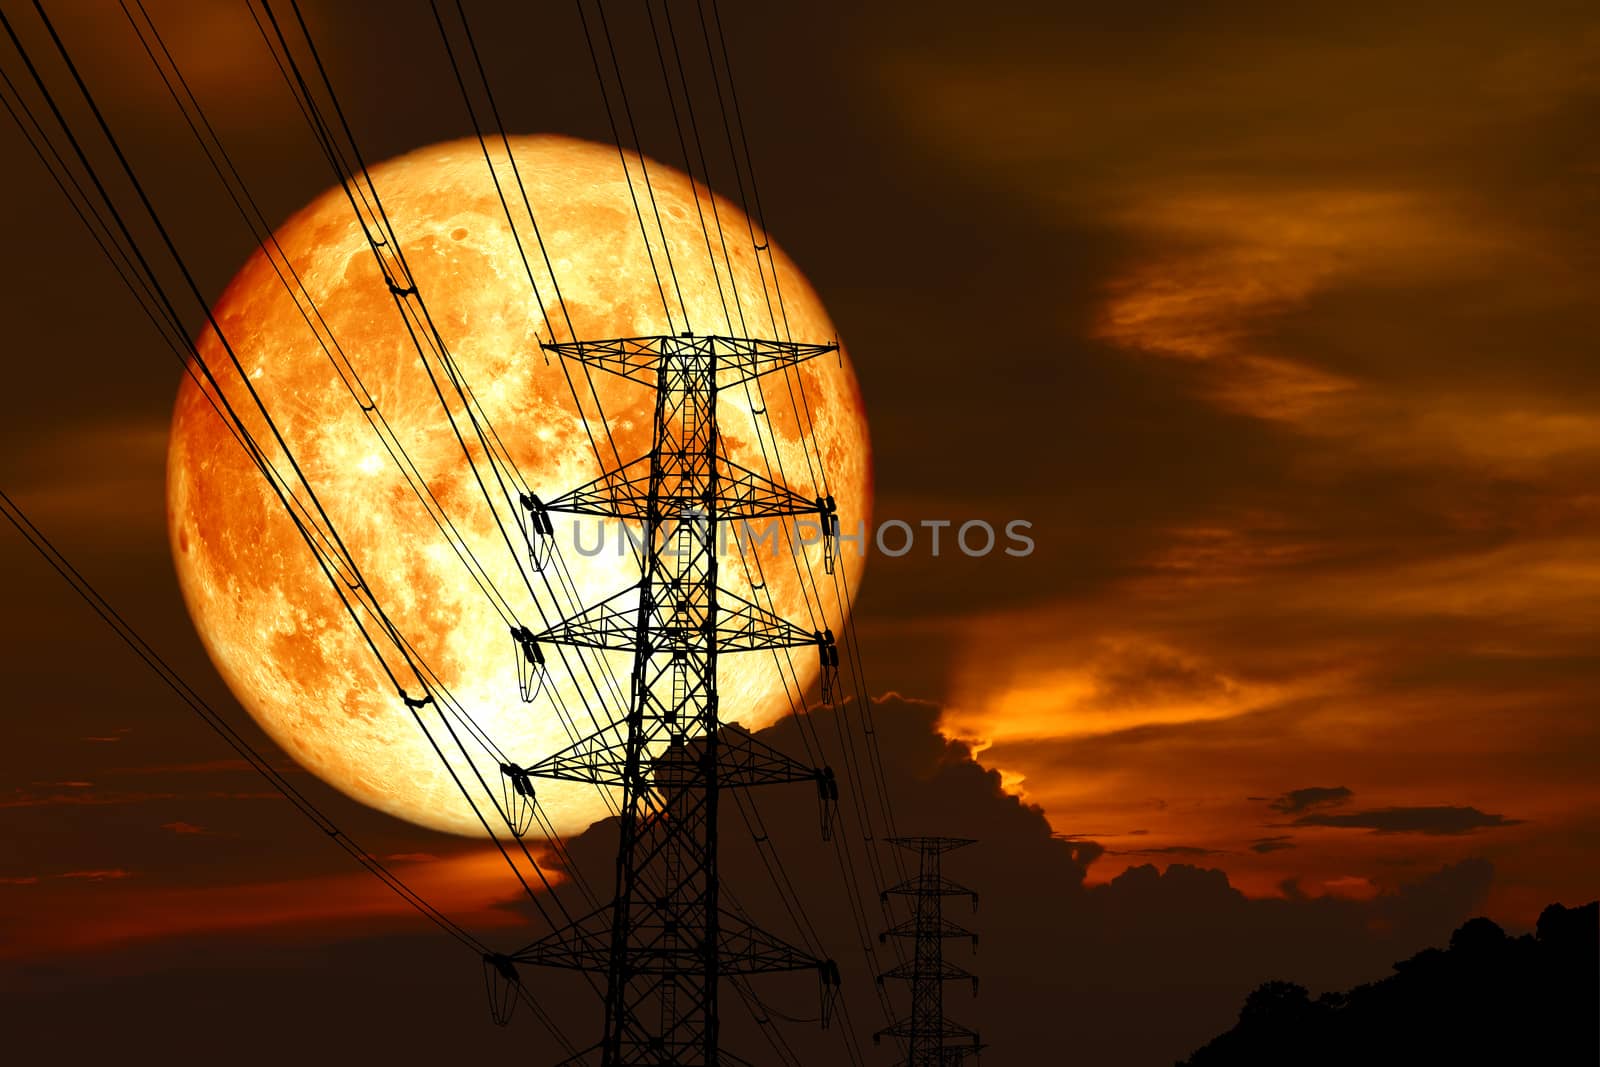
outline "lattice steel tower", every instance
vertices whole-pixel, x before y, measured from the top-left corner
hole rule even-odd
[[[655,388],[653,443],[650,452],[556,499],[524,498],[535,566],[542,566],[541,539],[553,536],[550,512],[644,524],[640,581],[538,633],[513,631],[529,675],[545,669],[541,643],[632,652],[629,704],[594,733],[529,767],[503,767],[518,793],[531,798],[537,778],[592,783],[620,794],[620,837],[612,902],[497,963],[508,973],[510,961],[604,973],[604,1027],[599,1049],[604,1064],[711,1065],[720,1063],[718,989],[722,976],[816,969],[823,984],[824,1014],[838,980],[837,966],[783,942],[729,911],[721,899],[718,869],[718,797],[723,790],[789,782],[815,781],[825,806],[838,798],[831,770],[803,765],[720,720],[716,665],[721,654],[815,646],[825,672],[837,670],[838,654],[831,631],[810,632],[718,586],[719,523],[816,514],[825,532],[830,564],[837,545],[832,499],[808,499],[725,458],[718,442],[718,392],[835,350],[838,346],[685,334],[548,344],[545,351]]]
[[[978,1032],[946,1019],[943,1010],[943,988],[946,981],[969,979],[976,995],[979,980],[972,973],[943,960],[943,940],[967,936],[976,948],[977,935],[943,917],[943,899],[948,896],[969,896],[976,910],[978,894],[941,876],[942,854],[974,843],[971,839],[932,837],[896,837],[890,842],[919,854],[918,874],[884,891],[884,899],[893,894],[910,897],[911,917],[879,935],[882,942],[893,936],[913,941],[911,958],[879,976],[879,982],[892,978],[909,982],[911,995],[911,1014],[874,1035],[876,1041],[886,1035],[902,1039],[908,1052],[902,1067],[957,1067],[982,1049]]]

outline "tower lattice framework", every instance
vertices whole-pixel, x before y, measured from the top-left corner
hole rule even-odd
[[[831,769],[807,767],[720,719],[716,668],[721,654],[815,646],[825,672],[838,668],[833,633],[807,630],[718,585],[719,528],[728,522],[816,515],[835,552],[832,499],[808,499],[725,458],[718,444],[718,392],[836,350],[836,345],[685,334],[547,344],[546,351],[654,388],[653,439],[649,453],[551,501],[525,497],[531,543],[552,535],[551,512],[643,524],[640,580],[538,634],[514,630],[528,672],[543,670],[542,643],[632,653],[628,706],[571,746],[525,768],[506,767],[519,793],[530,796],[538,779],[596,784],[619,795],[620,836],[612,901],[501,961],[565,968],[604,974],[602,1064],[705,1065],[739,1061],[719,1050],[718,990],[722,977],[816,969],[823,984],[824,1015],[838,980],[838,968],[752,925],[723,905],[718,870],[719,796],[724,790],[813,781],[825,806],[838,798]]]
[[[882,933],[879,939],[902,938],[912,942],[909,958],[879,976],[879,982],[890,979],[906,981],[910,985],[911,1014],[875,1034],[875,1039],[888,1035],[902,1040],[908,1052],[900,1067],[958,1067],[982,1049],[978,1032],[945,1018],[943,1002],[944,984],[954,980],[971,980],[974,995],[979,985],[976,975],[944,960],[943,946],[946,939],[965,937],[977,945],[977,935],[944,917],[943,901],[949,896],[969,896],[975,910],[978,894],[942,876],[942,855],[975,842],[971,839],[940,837],[895,837],[890,842],[918,854],[917,874],[883,891],[885,899],[891,894],[909,897],[911,916]]]

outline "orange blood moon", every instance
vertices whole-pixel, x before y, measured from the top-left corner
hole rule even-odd
[[[380,667],[275,496],[198,386],[185,380],[177,399],[168,457],[168,522],[181,589],[205,646],[235,695],[278,744],[319,777],[366,804],[419,824],[461,834],[482,834],[481,826]],[[563,705],[582,732],[620,712],[553,658],[547,691],[531,704],[520,701],[509,630],[406,482],[264,253],[256,252],[213,309],[217,320],[379,602],[421,656],[511,760],[525,765],[569,745],[571,736],[556,711]],[[550,338],[478,143],[473,140],[428,147],[373,168],[372,177],[435,323],[512,458],[535,492],[549,500],[601,473],[559,361],[545,361],[538,344]],[[542,629],[539,609],[492,517],[346,197],[334,188],[293,217],[275,235],[320,314],[422,477],[524,626]],[[616,148],[556,137],[523,137],[511,144],[576,336],[593,339],[666,333],[661,299]],[[817,296],[794,265],[773,246],[779,289],[741,211],[668,167],[647,161],[664,240],[629,156],[676,329],[825,341],[837,335]],[[868,517],[871,489],[865,416],[848,357],[826,356],[764,380],[764,395],[735,388],[719,397],[719,422],[729,460],[787,483],[809,499],[824,491],[811,474],[819,454],[847,534]],[[820,585],[803,582],[787,545],[758,545],[767,589],[754,593],[734,547],[723,556],[720,584],[811,629],[841,626],[847,606],[823,571],[820,544],[800,549]],[[722,716],[753,729],[775,722],[790,707],[782,680],[791,661],[749,651],[719,658]],[[581,602],[593,604],[637,580],[633,558],[616,550],[621,527],[609,527],[603,552],[589,555],[601,526],[557,516],[557,533]],[[653,396],[649,387],[597,372],[593,383],[624,463],[650,450]],[[575,832],[605,814],[602,797],[590,786],[540,782],[538,802],[559,832]],[[503,152],[497,161],[558,339],[569,336]],[[209,328],[198,347],[236,409],[246,413],[251,401]],[[430,708],[424,715],[493,822],[492,810]],[[856,589],[864,559],[848,544],[843,550],[840,588]],[[573,375],[608,467],[614,466],[582,374]],[[791,657],[800,685],[812,683],[819,668],[812,648]],[[472,760],[498,791],[498,764],[468,741]],[[628,657],[611,652],[611,664],[627,693]],[[535,577],[534,588],[552,621],[561,613]],[[265,425],[246,415],[254,436],[266,441]],[[728,242],[717,240],[713,204]],[[713,234],[709,256],[700,213]]]

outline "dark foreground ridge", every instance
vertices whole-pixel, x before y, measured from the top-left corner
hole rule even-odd
[[[1573,908],[1552,904],[1539,916],[1536,933],[1511,938],[1489,918],[1473,918],[1454,932],[1447,950],[1430,948],[1394,965],[1396,973],[1379,981],[1311,999],[1306,988],[1288,981],[1268,981],[1248,995],[1235,1027],[1202,1047],[1178,1067],[1205,1067],[1296,1064],[1305,1067],[1362,1063],[1371,1066],[1437,1063],[1533,1063],[1590,1067],[1600,1061],[1600,901]]]

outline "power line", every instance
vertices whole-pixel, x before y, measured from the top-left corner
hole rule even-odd
[[[567,925],[514,959],[567,966],[594,959],[597,932],[573,920],[522,839],[511,790],[502,807],[450,716],[501,766],[503,790],[542,777],[619,787],[624,831],[617,896],[593,914],[611,916],[604,1054],[613,1061],[625,1045],[656,1048],[667,1042],[716,1058],[716,978],[722,971],[716,859],[718,791],[768,781],[833,781],[735,731],[723,732],[716,707],[716,657],[762,635],[748,650],[770,650],[808,751],[822,744],[791,656],[794,648],[815,645],[823,656],[823,701],[832,704],[865,855],[879,886],[884,881],[863,782],[871,781],[889,832],[894,826],[849,603],[849,579],[834,572],[827,473],[798,362],[834,348],[793,342],[770,241],[757,241],[732,128],[736,125],[763,235],[767,231],[719,14],[712,5],[735,121],[730,120],[705,11],[697,0],[701,32],[773,332],[783,338],[751,340],[716,196],[708,195],[733,302],[726,297],[651,2],[645,6],[729,337],[678,336],[643,209],[620,138],[615,139],[668,328],[667,336],[597,341],[578,339],[463,5],[456,0],[456,15],[565,323],[568,340],[560,341],[437,0],[429,5],[541,316],[599,467],[600,479],[547,505],[537,500],[456,362],[425,303],[299,5],[288,1],[332,116],[325,113],[268,0],[260,0],[273,34],[250,9],[285,82],[350,203],[441,406],[544,626],[537,635],[516,623],[516,613],[418,472],[292,266],[139,0],[150,41],[124,2],[123,8],[196,139],[323,351],[434,522],[528,657],[543,666],[539,646],[555,645],[596,731],[581,737],[557,688],[550,687],[572,747],[524,769],[510,763],[386,614],[242,365],[59,37],[36,0],[35,8],[133,190],[259,414],[270,438],[265,448],[226,396],[198,347],[190,345],[176,306],[8,22],[5,28],[100,199],[91,199],[12,83],[5,105],[112,265],[270,485],[387,676],[481,824],[542,914],[545,908],[419,713],[430,705]],[[724,522],[761,495],[783,522],[822,509],[826,560],[867,750],[858,752],[837,676],[839,658],[815,565],[787,538],[810,630],[781,619],[758,552],[754,574],[737,538],[753,601],[717,589],[714,564],[665,563],[668,546],[709,561],[716,550],[695,533],[698,501]],[[552,621],[506,525],[491,480],[505,506],[548,528],[550,511],[643,518],[649,533],[629,646],[608,644],[614,604],[576,610],[579,592],[552,536],[547,570],[521,522],[518,531],[558,615]],[[729,893],[724,900],[749,943],[729,966],[817,967],[826,984],[832,966],[750,798],[735,793],[760,854],[811,954],[781,945],[752,925]],[[648,489],[636,499],[594,385],[591,368],[654,381],[658,399]],[[720,449],[715,400],[721,373],[731,367],[748,396],[767,476],[732,465]],[[761,376],[783,373],[817,502],[790,491]],[[689,314],[604,6],[600,27],[684,328]],[[563,650],[570,647],[600,706],[622,692],[604,650],[633,652],[627,718],[600,722]],[[640,985],[636,962],[667,959],[691,944],[710,948],[707,982],[656,976]],[[667,32],[707,193],[712,177],[671,12],[664,4]],[[616,465],[608,471],[566,360],[580,363]],[[524,995],[511,957],[484,954],[489,990]],[[792,1060],[767,1008],[740,979],[734,985],[785,1063]],[[839,836],[833,843],[860,934],[866,931],[851,849]],[[665,956],[639,939],[653,928],[649,911],[676,894]],[[524,811],[545,830],[592,906],[596,903],[528,787]],[[619,131],[594,37],[581,0],[578,11],[613,134]],[[480,471],[440,373],[488,462],[490,479]],[[660,1026],[640,1023],[640,997],[660,1005]],[[744,496],[723,495],[719,469],[740,482]],[[628,764],[613,781],[601,767],[621,752]],[[701,617],[704,643],[677,616]],[[709,910],[686,886],[708,886]],[[720,769],[719,750],[744,760]],[[392,665],[369,622],[401,662]],[[739,638],[718,627],[742,618]],[[769,292],[761,252],[773,274]]]
[[[299,491],[288,484],[236,411],[198,348],[191,346],[186,369],[200,372],[211,389],[208,398],[226,417],[231,429],[278,497],[379,664],[452,779],[538,910],[545,906],[526,881],[420,716],[421,708],[440,705],[425,668],[413,659],[405,642],[372,593],[353,557],[349,554],[244,369],[220,324],[207,306],[191,273],[58,34],[38,2],[34,8],[131,188],[194,299],[201,304],[212,331],[295,475]],[[10,21],[0,11],[0,22],[108,213],[114,221],[130,259],[137,263],[159,301],[159,311],[182,337],[181,320],[171,299],[65,116]],[[419,698],[409,694],[362,619],[369,614],[398,653],[424,695]],[[537,862],[527,856],[537,876],[549,886]],[[310,509],[300,502],[296,493],[302,491],[311,501]]]
[[[431,923],[480,957],[494,956],[490,948],[447,916],[347,834],[246,739],[169,664],[40,529],[10,495],[0,489],[0,510],[22,537],[157,677],[237,754],[293,806],[353,859]],[[557,1024],[530,995],[525,1001],[561,1046],[569,1051],[573,1048]]]

